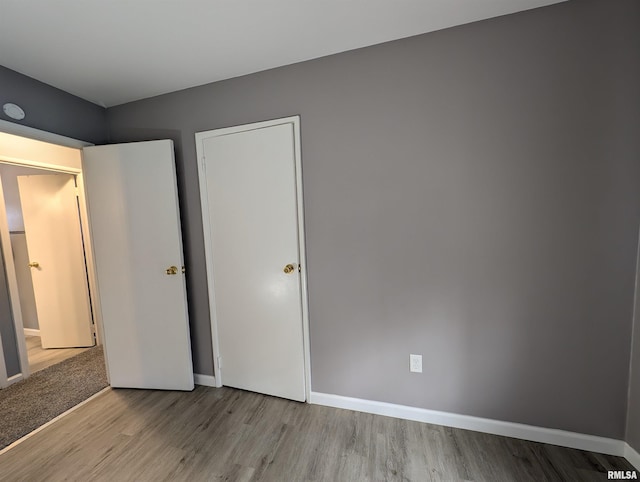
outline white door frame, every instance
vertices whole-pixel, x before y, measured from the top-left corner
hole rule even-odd
[[[81,166],[75,167],[41,158],[40,154],[16,157],[4,155],[0,148],[0,163],[41,169],[75,175],[77,184],[83,237],[93,319],[95,324],[97,344],[103,344],[102,320],[100,315],[98,291],[86,205],[85,190]],[[0,343],[0,387],[4,387],[28,377],[30,373],[26,345],[24,338],[24,328],[20,306],[12,252],[6,220],[6,211],[3,197],[0,201],[0,230],[12,307],[13,317],[21,365],[21,373],[7,380],[4,364],[4,355]],[[53,146],[73,148],[79,150],[83,147],[94,145],[87,142],[43,131],[22,125],[0,120],[0,133],[4,133],[19,136],[28,140],[45,142]],[[80,150],[80,159],[82,154]]]
[[[25,337],[18,332],[19,327],[23,327],[22,316],[18,293],[18,287],[9,232],[2,184],[0,182],[0,240],[2,255],[4,259],[4,265],[5,273],[0,273],[0,276],[6,276],[6,280],[9,296],[20,365],[20,373],[9,377],[7,373],[1,336],[0,337],[0,389],[26,378],[29,374],[29,370]],[[26,364],[26,374],[22,369]]]
[[[301,269],[300,276],[304,362],[305,394],[309,402],[311,389],[309,327],[307,278],[305,241],[301,154],[300,129],[300,116],[292,116],[284,118],[200,132],[195,134],[200,195],[204,236],[204,241],[210,313],[215,383],[216,387],[224,386],[220,364],[220,351],[218,341],[218,329],[216,316],[215,301],[213,257],[211,249],[212,241],[208,195],[203,148],[203,139],[232,134],[285,124],[292,124],[294,131],[294,144],[296,196],[298,234],[298,243]]]

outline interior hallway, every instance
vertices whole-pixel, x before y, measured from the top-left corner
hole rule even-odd
[[[34,373],[50,366],[54,365],[85,351],[90,348],[73,348],[51,349],[43,349],[41,345],[41,338],[38,336],[26,336],[26,341],[28,354],[29,366],[31,373]]]

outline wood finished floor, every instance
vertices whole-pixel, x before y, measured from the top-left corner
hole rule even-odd
[[[111,389],[0,456],[0,480],[20,481],[61,480],[96,481],[367,481],[442,481],[447,480],[504,481],[606,481],[606,470],[633,470],[625,459],[474,432],[289,401],[228,388],[197,387],[193,392],[181,392]]]
[[[33,373],[63,361],[87,350],[89,348],[74,348],[52,349],[43,349],[41,345],[41,338],[38,336],[26,336],[27,349],[30,371]]]

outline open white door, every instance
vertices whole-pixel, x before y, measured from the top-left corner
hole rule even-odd
[[[108,370],[111,386],[116,387],[186,390],[192,390],[194,385],[188,320],[181,234],[173,145],[171,140],[88,147],[83,149],[83,168],[96,272]]]
[[[75,176],[67,174],[41,175],[18,176],[18,182],[28,250],[41,338],[42,348],[86,347],[94,345],[87,277],[76,190]]]

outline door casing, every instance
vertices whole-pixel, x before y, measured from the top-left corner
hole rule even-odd
[[[294,133],[294,151],[298,239],[300,262],[300,278],[302,317],[305,389],[306,401],[310,400],[311,389],[309,327],[306,253],[305,246],[304,211],[303,202],[300,127],[300,116],[292,116],[283,118],[195,133],[199,183],[204,237],[207,279],[210,308],[210,317],[214,363],[215,387],[223,387],[223,377],[220,365],[220,352],[215,305],[214,276],[210,214],[208,198],[205,166],[202,141],[207,138],[232,134],[285,124],[292,124]]]

